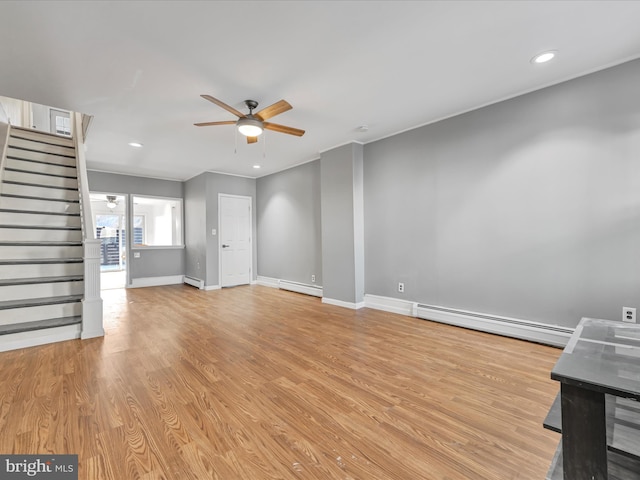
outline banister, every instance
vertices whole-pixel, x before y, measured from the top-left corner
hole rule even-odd
[[[83,244],[84,248],[84,298],[82,302],[82,329],[81,338],[86,339],[100,336],[104,336],[103,321],[103,306],[100,294],[100,240],[96,238],[96,233],[93,214],[92,214],[85,155],[83,119],[81,114],[72,111],[72,132],[76,154],[76,160],[79,194]]]

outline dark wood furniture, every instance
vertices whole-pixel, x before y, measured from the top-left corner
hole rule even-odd
[[[584,318],[579,324],[551,373],[551,378],[560,382],[561,389],[544,422],[545,427],[563,434],[547,477],[548,480],[580,480],[584,479],[603,480],[628,480],[640,478],[640,391],[640,325],[596,319]]]

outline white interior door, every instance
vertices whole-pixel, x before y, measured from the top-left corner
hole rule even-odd
[[[251,197],[238,196],[219,194],[219,221],[220,261],[220,286],[224,287],[247,284],[251,283],[252,251],[251,240],[252,234]]]

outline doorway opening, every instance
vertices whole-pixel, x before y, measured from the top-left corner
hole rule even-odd
[[[125,288],[127,282],[126,230],[127,222],[127,216],[126,212],[127,196],[123,195],[103,193],[91,193],[90,197],[96,232],[96,237],[101,243],[101,290]]]

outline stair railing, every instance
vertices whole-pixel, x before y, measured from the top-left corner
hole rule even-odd
[[[84,247],[84,298],[82,302],[82,329],[81,338],[86,339],[104,335],[103,320],[103,304],[100,294],[100,240],[96,238],[96,233],[93,216],[91,210],[91,205],[85,154],[84,133],[82,113],[72,112],[71,116],[73,136],[76,153],[77,170],[83,243]]]

